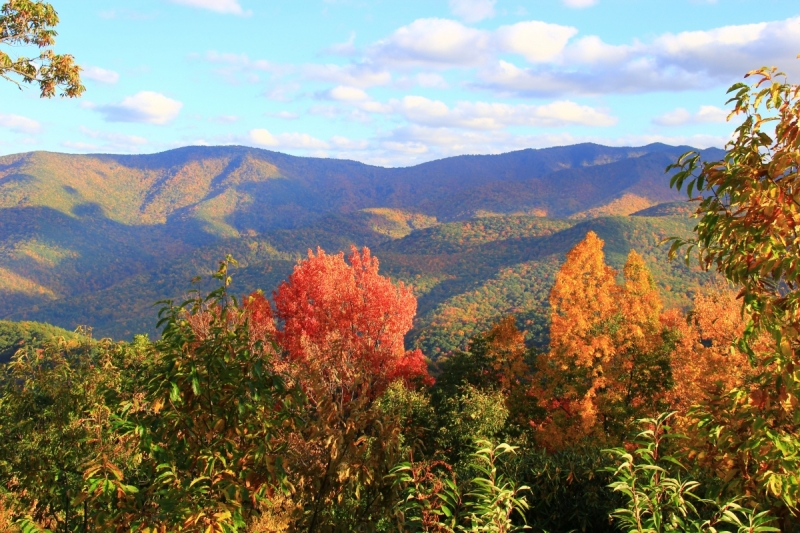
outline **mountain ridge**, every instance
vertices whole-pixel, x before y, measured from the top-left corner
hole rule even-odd
[[[488,155],[464,155],[401,168],[383,168],[353,161],[300,157],[247,147],[186,147],[151,155],[75,155],[39,151],[0,157],[0,318],[43,320],[68,328],[88,322],[101,333],[123,338],[150,328],[144,318],[155,300],[179,296],[194,275],[207,272],[229,251],[236,251],[246,264],[243,287],[255,288],[259,279],[268,284],[278,283],[306,251],[321,246],[331,253],[355,246],[371,246],[391,277],[417,285],[421,312],[419,323],[437,324],[436,309],[451,302],[475,301],[479,293],[498,302],[477,306],[484,317],[514,310],[519,302],[546,306],[540,286],[519,279],[523,274],[550,279],[565,249],[580,239],[573,227],[605,227],[612,248],[620,243],[640,243],[649,250],[654,245],[642,235],[668,226],[684,232],[687,225],[670,220],[685,220],[684,195],[671,189],[664,168],[689,148],[655,144],[640,147],[610,147],[586,144]],[[424,326],[414,334],[427,349],[450,349],[464,340],[459,333],[428,342]],[[660,267],[661,255],[651,254],[651,267],[662,270],[666,295],[677,278],[694,277]],[[654,215],[652,225],[612,218],[638,213]],[[721,157],[721,150],[703,150],[706,159]],[[523,284],[537,295],[519,299]],[[561,240],[559,246],[540,248],[551,239]],[[542,241],[542,231],[560,235]],[[604,216],[618,221],[603,226]]]

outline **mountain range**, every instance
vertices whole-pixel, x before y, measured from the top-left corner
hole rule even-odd
[[[382,168],[352,161],[299,157],[247,147],[188,147],[150,155],[76,155],[36,152],[0,157],[0,318],[43,321],[70,329],[82,324],[94,327],[96,335],[128,338],[137,333],[155,333],[154,301],[184,295],[191,277],[208,274],[228,252],[241,262],[234,278],[236,290],[273,289],[308,250],[320,246],[329,252],[367,245],[382,262],[382,272],[413,284],[420,300],[418,319],[409,341],[433,355],[463,346],[469,336],[506,313],[514,313],[531,343],[546,343],[546,299],[552,279],[566,251],[592,229],[606,240],[610,264],[620,267],[629,249],[636,248],[650,262],[668,305],[683,305],[707,275],[667,260],[659,241],[672,235],[687,235],[692,226],[684,194],[671,189],[664,168],[691,147],[659,144],[624,148],[582,144],[493,155],[458,156],[406,168]],[[701,151],[707,161],[723,157],[721,149]]]

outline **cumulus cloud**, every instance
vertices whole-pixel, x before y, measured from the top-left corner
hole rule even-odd
[[[610,44],[595,36],[589,35],[578,38],[578,30],[574,27],[533,20],[502,26],[493,31],[470,27],[456,20],[437,18],[418,19],[367,47],[362,61],[348,66],[310,66],[314,79],[325,79],[339,84],[363,87],[388,83],[391,78],[388,70],[424,68],[430,70],[478,67],[478,75],[473,87],[491,90],[500,94],[533,97],[573,94],[637,93],[663,91],[704,90],[739,79],[744,72],[765,64],[779,64],[791,74],[800,73],[795,57],[800,45],[800,16],[780,21],[720,27],[709,30],[662,34],[647,42],[636,40],[627,44]],[[570,0],[574,7],[589,5],[586,0]],[[412,78],[400,77],[396,83],[408,86]],[[367,80],[364,75],[380,73],[380,80]],[[361,76],[347,79],[356,70]]]
[[[440,74],[432,73],[420,73],[415,76],[415,79],[418,85],[425,88],[432,88],[445,89],[449,87],[448,83],[446,81]]]
[[[440,101],[435,101],[419,96],[406,96],[395,105],[395,109],[411,122],[434,127],[454,127],[470,129],[495,130],[511,126],[554,127],[577,125],[601,127],[615,125],[618,119],[605,112],[569,101],[559,101],[540,106],[523,104],[515,105],[499,103],[473,102],[459,102],[452,108]]]
[[[493,17],[495,15],[494,6],[497,0],[449,0],[449,6],[452,13],[457,17],[466,22],[470,23],[477,22],[484,19]]]
[[[369,142],[366,140],[354,140],[341,136],[333,136],[330,140],[330,144],[334,149],[353,151],[359,151],[366,150],[369,146]]]
[[[612,146],[641,146],[656,142],[672,145],[686,145],[698,148],[721,147],[730,139],[722,136],[704,135],[627,135],[623,136],[577,135],[567,132],[545,132],[534,134],[515,134],[502,130],[465,130],[456,128],[427,126],[412,124],[393,129],[371,140],[369,150],[361,154],[352,154],[362,161],[385,166],[406,166],[451,156],[470,154],[495,154],[529,148],[542,148],[589,142]]]
[[[169,0],[173,3],[212,11],[223,14],[231,14],[243,16],[251,13],[248,11],[244,11],[238,0]]]
[[[114,84],[118,82],[120,77],[118,73],[112,70],[109,70],[94,66],[90,66],[83,69],[82,76],[86,78],[100,83],[109,84]]]
[[[456,155],[473,154],[494,154],[527,148],[571,144],[578,141],[568,133],[547,133],[536,135],[516,135],[500,130],[463,130],[455,128],[427,126],[412,124],[393,129],[374,140],[368,156],[361,159],[374,164],[389,166],[405,166]]]
[[[568,41],[579,31],[575,28],[537,21],[529,21],[501,27],[495,33],[495,40],[500,51],[518,54],[531,63],[535,63],[552,61],[558,58]]]
[[[725,122],[729,112],[714,106],[701,106],[696,113],[692,113],[684,108],[677,108],[653,119],[653,122],[658,125],[671,127],[692,124],[719,123]]]
[[[430,18],[414,20],[411,24],[399,28],[388,37],[374,44],[369,52],[377,63],[398,65],[465,66],[478,64],[487,58],[491,36],[490,32],[467,27],[460,23],[449,19]]]
[[[160,93],[149,91],[143,91],[131,96],[124,98],[120,103],[96,106],[91,106],[104,115],[104,119],[109,122],[133,122],[163,125],[175,119],[183,106],[182,102],[167,97]]]
[[[33,119],[19,115],[13,114],[6,114],[0,113],[0,126],[8,129],[16,133],[25,134],[39,134],[42,130],[41,123]]]
[[[489,31],[468,27],[454,20],[432,18],[416,20],[410,24],[400,28],[388,37],[372,45],[367,52],[374,63],[401,66],[425,66],[439,68],[475,66],[485,64],[498,55],[506,53],[519,55],[533,63],[553,61],[559,58],[567,43],[579,31],[572,27],[538,21],[527,21],[501,27],[494,31]]]
[[[782,65],[790,74],[800,72],[795,58],[796,52],[800,47],[800,16],[782,21],[723,27],[710,30],[662,34],[649,43],[637,42],[627,45],[611,45],[592,35],[568,44],[559,54],[553,54],[550,63],[521,67],[510,61],[499,59],[479,72],[476,86],[502,93],[524,96],[546,96],[572,94],[643,93],[643,92],[706,89],[738,79],[747,71],[765,64]]]
[[[304,133],[283,133],[275,135],[265,129],[252,129],[249,133],[248,138],[250,142],[258,146],[283,149],[299,149],[303,150],[314,149],[325,149],[329,147],[328,143]]]

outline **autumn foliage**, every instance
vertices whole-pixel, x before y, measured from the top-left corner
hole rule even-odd
[[[358,377],[369,376],[373,386],[370,394],[377,395],[394,379],[430,379],[420,350],[405,352],[404,337],[411,328],[416,309],[416,299],[409,288],[400,283],[396,285],[378,273],[379,263],[366,247],[360,252],[353,247],[347,264],[343,254],[327,255],[320,249],[297,266],[291,276],[275,292],[276,315],[282,326],[276,338],[290,360],[304,366],[316,368],[332,383],[351,391],[359,384]]]
[[[551,349],[539,359],[539,385],[532,391],[549,414],[539,427],[538,440],[549,448],[560,448],[590,436],[601,441],[623,434],[630,422],[647,410],[656,408],[664,390],[669,386],[668,344],[660,318],[662,306],[654,281],[643,260],[635,251],[631,251],[623,271],[624,283],[620,286],[616,281],[616,272],[605,264],[602,240],[592,232],[570,251],[556,278],[551,294]]]

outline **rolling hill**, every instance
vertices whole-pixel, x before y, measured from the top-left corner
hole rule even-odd
[[[666,261],[657,243],[666,236],[687,233],[691,229],[682,195],[670,189],[664,167],[689,148],[656,144],[635,148],[615,148],[586,144],[485,156],[460,156],[406,168],[381,168],[350,161],[304,158],[244,147],[189,147],[151,155],[72,155],[38,152],[0,157],[0,318],[43,321],[71,329],[80,324],[92,325],[97,334],[126,339],[139,332],[154,333],[154,301],[184,295],[192,276],[209,273],[228,252],[241,262],[235,278],[236,290],[273,289],[307,250],[319,246],[331,252],[367,244],[381,260],[383,272],[413,284],[420,300],[418,319],[410,341],[432,355],[464,345],[466,338],[503,314],[514,313],[532,343],[546,343],[546,296],[563,254],[591,229],[606,239],[610,262],[618,268],[631,246],[643,253],[655,272],[668,303],[681,306],[704,276]],[[719,158],[723,152],[713,149],[703,152],[704,158]]]

